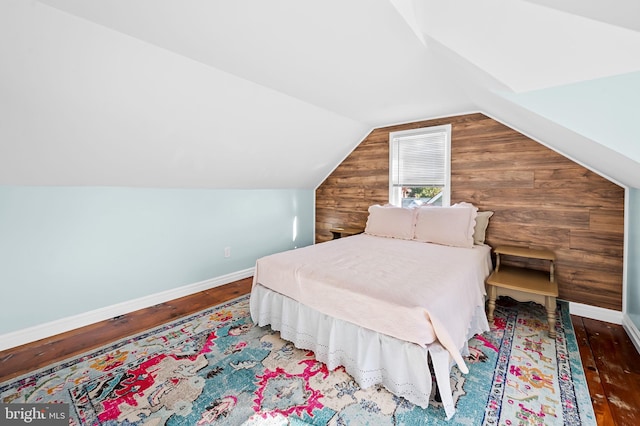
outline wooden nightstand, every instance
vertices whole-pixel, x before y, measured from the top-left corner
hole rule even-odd
[[[363,229],[359,228],[349,228],[336,227],[329,229],[333,236],[333,239],[340,239],[338,238],[354,235],[359,234],[363,232]]]
[[[499,246],[495,249],[496,257],[496,268],[486,281],[489,298],[487,319],[492,323],[496,297],[500,295],[507,295],[519,301],[532,301],[540,303],[546,307],[549,331],[549,336],[555,339],[556,311],[556,298],[558,294],[558,289],[554,274],[555,254],[549,250],[538,250],[513,246]],[[533,259],[549,260],[549,273],[541,271],[520,267],[501,265],[500,255],[507,256],[512,256]]]

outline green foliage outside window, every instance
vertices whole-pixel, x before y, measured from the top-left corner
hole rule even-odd
[[[405,198],[411,198],[430,199],[436,196],[442,191],[442,187],[409,187],[405,189]]]

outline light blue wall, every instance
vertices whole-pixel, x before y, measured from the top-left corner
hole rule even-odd
[[[627,313],[634,323],[636,328],[640,329],[640,189],[634,188],[630,188],[628,192],[629,196],[628,205],[628,229],[627,278],[627,286],[626,297]]]
[[[96,187],[0,187],[0,334],[21,329],[194,283],[253,267],[257,258],[267,254],[311,244],[313,240],[314,206],[314,190],[244,190],[152,189]],[[224,258],[224,247],[231,247],[231,258]],[[294,219],[297,224],[297,234],[294,241]]]

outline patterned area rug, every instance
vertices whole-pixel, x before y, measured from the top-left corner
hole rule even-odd
[[[457,414],[447,423],[444,409],[435,401],[425,410],[391,394],[382,387],[360,388],[342,368],[329,372],[325,365],[314,360],[313,353],[295,348],[268,327],[258,328],[250,320],[248,295],[233,301],[10,381],[0,384],[0,403],[68,403],[70,408],[69,425],[204,425],[208,424],[243,425],[416,425],[444,424],[486,425],[589,425],[596,423],[566,303],[559,302],[556,342],[549,339],[545,329],[546,314],[543,307],[533,303],[521,304],[508,299],[499,299],[492,331],[470,340],[469,375],[462,375],[455,366],[450,374]]]

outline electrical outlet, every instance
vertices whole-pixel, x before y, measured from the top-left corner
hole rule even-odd
[[[231,257],[231,248],[229,247],[225,247],[224,250],[224,257],[227,258]]]

